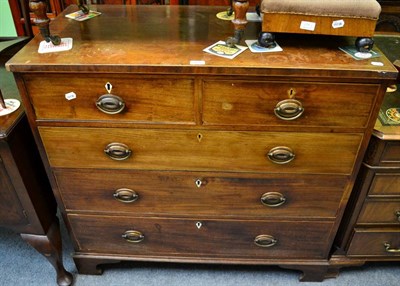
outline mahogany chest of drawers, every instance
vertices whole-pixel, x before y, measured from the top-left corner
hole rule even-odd
[[[283,52],[266,54],[252,53],[248,50],[231,60],[205,53],[202,49],[231,35],[231,23],[214,17],[222,9],[206,7],[97,6],[102,15],[81,23],[65,18],[65,14],[74,11],[77,7],[70,7],[51,26],[53,33],[73,38],[73,48],[65,53],[37,54],[37,48],[41,38],[37,37],[6,65],[14,73],[27,107],[30,122],[41,150],[56,197],[60,204],[75,247],[74,259],[80,273],[101,273],[100,264],[126,260],[277,265],[303,271],[303,280],[321,280],[327,275],[331,248],[372,130],[386,86],[396,77],[397,71],[385,57],[374,58],[379,65],[371,64],[372,60],[356,61],[339,50],[337,46],[348,43],[346,38],[282,37]],[[259,23],[250,23],[246,31],[246,39],[256,39]]]
[[[338,233],[338,238],[335,244],[339,247],[331,259],[338,267],[364,263],[368,261],[400,261],[400,115],[400,92],[397,84],[389,87],[380,110],[379,118],[376,122],[373,133],[358,176],[355,185],[343,222]],[[400,67],[400,61],[395,61],[396,66]]]

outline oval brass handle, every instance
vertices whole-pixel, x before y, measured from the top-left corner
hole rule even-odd
[[[122,143],[111,143],[107,145],[104,151],[105,154],[110,158],[114,160],[118,160],[119,161],[128,159],[131,156],[132,152],[127,145],[126,145]]]
[[[121,189],[117,189],[113,195],[114,198],[119,201],[124,203],[128,203],[135,202],[139,197],[139,195],[133,190],[126,188],[119,188]]]
[[[286,202],[286,198],[280,193],[278,192],[266,192],[268,193],[264,193],[261,197],[261,203],[266,206],[271,207],[276,207],[280,206]]]
[[[273,162],[277,164],[284,164],[288,163],[294,159],[295,157],[295,155],[291,148],[284,146],[277,146],[279,147],[275,147],[270,150],[267,155],[269,159]]]
[[[389,253],[400,253],[400,248],[391,248],[391,247],[390,243],[386,243],[388,242],[384,243],[385,251]]]
[[[258,235],[254,240],[254,242],[257,246],[266,248],[274,246],[279,241],[272,236],[270,235]]]
[[[304,110],[304,109],[301,102],[297,100],[293,99],[286,99],[277,103],[276,107],[274,108],[274,112],[277,117],[283,120],[293,120],[298,118],[303,114]]]
[[[400,222],[400,209],[399,211],[395,211],[395,216],[396,216],[398,221]]]
[[[142,242],[144,240],[144,236],[140,231],[132,230],[127,230],[122,236],[127,242],[136,243]]]
[[[125,102],[118,96],[111,94],[105,94],[101,96],[100,96],[96,102],[96,105],[99,110],[107,114],[117,114],[123,111],[125,107]]]

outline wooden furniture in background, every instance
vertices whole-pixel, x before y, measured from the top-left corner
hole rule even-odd
[[[16,112],[0,117],[0,226],[9,228],[21,234],[22,238],[44,256],[54,267],[57,273],[57,284],[62,285],[70,285],[73,277],[64,268],[62,259],[61,240],[58,218],[56,216],[56,203],[37,148],[30,128],[22,106]],[[19,94],[12,75],[4,70],[4,63],[9,58],[8,54],[14,47],[9,44],[21,45],[20,39],[14,41],[0,42],[1,83],[0,87],[5,98],[12,98],[20,100]],[[7,49],[3,48],[7,45]]]
[[[377,31],[396,32],[400,32],[400,0],[378,0],[382,8],[382,12],[378,21],[376,29]]]
[[[13,18],[15,27],[16,28],[17,36],[26,36],[31,37],[39,32],[38,28],[34,25],[32,25],[35,21],[36,17],[35,14],[30,12],[29,7],[29,0],[8,0]],[[44,8],[44,12],[49,19],[54,19],[57,15],[61,13],[65,6],[63,0],[39,0],[47,5]]]
[[[336,273],[342,267],[348,266],[361,265],[368,261],[400,261],[400,128],[400,91],[397,89],[400,85],[396,84],[389,88],[381,108],[379,118],[376,122],[372,136],[347,209],[335,244],[337,249],[331,263],[336,266]],[[400,70],[400,61],[396,61],[396,65]],[[391,38],[400,38],[399,36],[387,36]],[[397,48],[396,55],[400,55]]]
[[[74,48],[60,54],[38,54],[37,49],[42,37],[36,37],[6,65],[14,73],[57,200],[60,205],[75,248],[74,260],[80,273],[101,274],[100,265],[124,260],[275,265],[303,271],[303,281],[320,281],[328,275],[331,248],[372,131],[386,87],[397,75],[397,71],[384,56],[372,59],[383,64],[373,66],[369,60],[357,61],[339,50],[338,46],[349,44],[347,37],[323,42],[310,37],[283,37],[280,42],[284,52],[264,54],[254,53],[247,50],[232,60],[205,53],[203,49],[231,34],[232,24],[215,16],[221,7],[190,6],[96,6],[101,15],[83,23],[69,21],[63,15],[77,9],[69,6],[52,24],[55,33],[74,38]],[[244,37],[256,40],[259,23],[249,23]]]

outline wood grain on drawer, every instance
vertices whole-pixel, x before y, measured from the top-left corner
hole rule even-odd
[[[177,172],[149,172],[117,170],[58,169],[54,171],[66,210],[71,211],[94,211],[106,213],[129,213],[138,215],[165,214],[186,216],[191,215],[201,215],[225,217],[250,217],[267,218],[271,217],[314,218],[335,218],[343,192],[347,184],[347,178],[343,176],[301,175],[294,176],[285,174],[275,175],[243,175],[232,173],[224,174]]]
[[[396,201],[397,200],[387,201],[375,201],[369,200],[365,202],[362,209],[358,219],[357,223],[370,224],[394,224],[400,226],[400,198]]]
[[[91,215],[67,215],[81,251],[89,252],[121,254],[125,255],[158,256],[166,255],[171,256],[187,255],[221,257],[284,258],[326,258],[329,248],[329,239],[332,229],[332,223],[326,222],[316,222],[262,221],[224,220],[198,219],[151,218],[137,217],[97,216]],[[122,237],[128,231],[140,232],[143,238],[141,242],[128,242]],[[273,244],[269,247],[260,247],[255,244],[256,237],[263,238],[263,242]],[[133,236],[129,237],[134,240],[140,240],[139,235]]]
[[[25,84],[35,109],[36,119],[41,120],[56,120],[71,121],[75,120],[98,121],[111,121],[145,123],[194,124],[195,117],[194,112],[194,81],[190,79],[181,79],[169,77],[137,77],[125,75],[118,76],[112,75],[99,75],[81,74],[77,75],[63,74],[51,75],[33,74],[25,77]],[[119,114],[105,114],[96,107],[96,102],[101,95],[108,94],[105,86],[108,81],[112,84],[111,93],[120,97],[125,103],[125,109]],[[75,99],[67,100],[65,95],[73,91],[76,95]]]
[[[400,167],[400,141],[390,141],[386,143],[386,144],[381,157],[380,160],[380,164],[384,165],[386,164],[390,164],[391,166],[395,166]]]
[[[264,125],[319,126],[344,127],[365,127],[369,119],[369,115],[379,86],[375,85],[366,85],[331,83],[272,82],[228,81],[205,81],[203,85],[203,124],[220,125]],[[297,119],[286,121],[278,118],[274,113],[274,109],[280,101],[294,98],[299,101],[304,109],[303,114]]]
[[[400,173],[389,172],[387,173],[376,173],[374,176],[369,192],[369,196],[374,196],[372,197],[381,196],[400,196]]]
[[[165,130],[109,128],[62,128],[40,127],[39,129],[50,163],[54,167],[93,168],[144,169],[156,170],[233,171],[245,172],[302,173],[331,173],[350,174],[362,139],[362,134],[309,133],[271,132],[235,132],[192,130]],[[104,151],[110,143],[124,143],[133,154],[126,160],[119,161],[108,158]],[[272,162],[267,155],[273,149],[282,146],[291,148],[295,156],[293,160],[285,164],[277,164]]]
[[[356,229],[347,253],[350,256],[400,256],[400,228],[386,229],[366,229],[360,228]]]

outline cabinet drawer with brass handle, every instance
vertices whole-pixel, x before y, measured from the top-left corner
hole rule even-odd
[[[93,253],[151,256],[160,256],[177,257],[181,256],[206,257],[219,257],[260,259],[265,258],[305,258],[324,259],[329,254],[329,239],[334,223],[317,221],[310,222],[300,221],[295,222],[281,221],[244,221],[239,219],[231,220],[217,220],[202,218],[185,219],[167,218],[155,218],[120,216],[70,215],[68,217],[81,251],[89,251]]]
[[[398,200],[386,201],[367,200],[364,204],[357,221],[358,224],[389,224],[396,225],[400,227],[400,197]]]
[[[398,227],[389,229],[387,228],[378,229],[356,228],[355,233],[352,239],[348,250],[347,255],[352,256],[400,256],[400,230]]]
[[[44,76],[40,74],[32,74],[25,77],[25,83],[35,110],[36,119],[40,121],[60,121],[67,122],[86,121],[96,122],[105,120],[116,123],[125,122],[131,123],[186,124],[193,125],[195,120],[194,109],[194,79],[180,79],[169,77],[156,78],[152,77],[119,76],[113,75],[99,75],[87,74],[76,76],[72,76],[68,74],[48,74]]]
[[[65,208],[70,212],[74,211],[85,212],[144,214],[193,215],[202,215],[223,217],[276,218],[315,218],[334,219],[348,181],[346,176],[322,175],[298,175],[282,174],[278,177],[272,174],[262,175],[231,173],[221,173],[217,174],[200,172],[151,172],[123,170],[57,169],[54,172]]]
[[[302,127],[353,127],[357,128],[366,127],[375,96],[378,90],[378,85],[366,85],[331,83],[272,82],[213,80],[208,80],[203,82],[203,124],[210,125],[282,126],[286,125]]]
[[[362,140],[362,134],[308,133],[272,132],[241,132],[194,130],[172,130],[109,128],[38,127],[43,141],[51,166],[55,168],[93,168],[126,169],[216,171],[279,173],[309,173],[350,174]],[[105,151],[111,145],[114,151]]]

